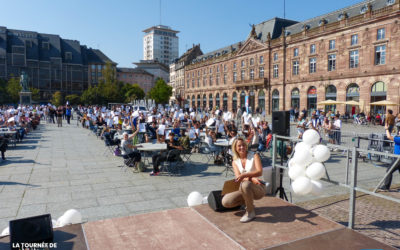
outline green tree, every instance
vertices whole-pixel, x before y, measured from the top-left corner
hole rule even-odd
[[[77,94],[73,94],[71,95],[67,95],[65,98],[65,100],[69,102],[70,105],[78,105],[80,102],[80,96],[76,95]]]
[[[54,93],[52,97],[52,102],[55,106],[59,106],[63,105],[63,94],[59,91],[58,91]]]
[[[80,99],[81,103],[89,105],[97,104],[101,104],[103,103],[102,98],[102,96],[99,90],[99,88],[98,86],[89,87],[89,88],[83,92]]]
[[[155,100],[156,103],[160,104],[164,104],[168,103],[169,100],[172,95],[172,87],[166,84],[166,82],[161,78],[157,78],[155,85],[149,92],[148,95],[151,99]]]
[[[36,88],[31,87],[30,90],[30,91],[32,94],[32,100],[36,102],[40,100],[40,90]]]
[[[144,98],[145,96],[145,94],[142,88],[137,84],[132,84],[134,85],[128,84],[125,85],[130,87],[125,87],[126,90],[125,95],[126,99],[124,100],[129,103],[135,100],[140,100]]]
[[[19,94],[22,89],[22,88],[19,82],[19,78],[12,77],[7,83],[7,84],[6,88],[10,103],[18,103],[20,98]]]

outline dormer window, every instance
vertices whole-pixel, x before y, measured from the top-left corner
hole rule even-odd
[[[346,13],[342,13],[338,15],[338,21],[340,21],[344,19],[347,15]]]
[[[361,9],[360,12],[360,14],[363,14],[367,12],[368,8],[365,4]]]
[[[72,60],[72,53],[70,52],[65,52],[65,59],[68,60]]]
[[[50,46],[48,42],[42,42],[42,49],[47,49],[48,51]]]
[[[25,41],[26,47],[31,48],[32,46],[32,41],[31,40],[27,40]]]
[[[387,5],[389,6],[394,4],[395,2],[395,0],[387,0]]]
[[[321,19],[319,22],[319,26],[325,25],[326,24],[326,20],[325,19]]]
[[[307,24],[306,24],[305,25],[304,24],[302,28],[304,29],[302,30],[307,30],[311,27]]]

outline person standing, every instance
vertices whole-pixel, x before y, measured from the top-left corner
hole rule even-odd
[[[388,191],[390,188],[392,180],[392,176],[395,171],[398,170],[400,174],[400,161],[392,170],[391,167],[388,167],[387,172],[390,171],[389,175],[385,178],[384,183],[378,188],[384,191]],[[386,134],[387,138],[392,141],[394,141],[394,154],[399,155],[400,155],[400,134],[399,130],[397,135],[393,137],[389,131],[389,126],[387,125],[385,126]],[[397,159],[398,158],[395,158],[395,162]]]
[[[385,125],[387,125],[389,132],[392,133],[395,123],[395,116],[393,115],[393,111],[390,109],[388,109],[385,121]]]
[[[62,127],[62,122],[63,112],[64,114],[63,110],[63,107],[59,106],[56,112],[57,121],[57,125],[58,127]]]
[[[66,108],[65,113],[68,125],[69,124],[70,124],[71,115],[72,111],[71,112],[71,107],[68,105]]]

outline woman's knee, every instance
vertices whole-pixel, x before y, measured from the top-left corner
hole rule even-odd
[[[246,193],[250,191],[252,183],[249,181],[243,181],[240,186],[240,190],[242,193]]]

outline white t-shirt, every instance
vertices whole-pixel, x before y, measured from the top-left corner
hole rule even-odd
[[[340,130],[342,126],[342,123],[340,119],[336,119],[338,120],[335,120],[333,126],[334,124],[335,129],[339,129]]]

